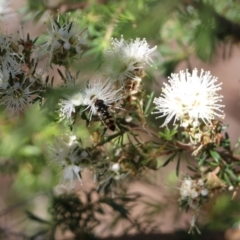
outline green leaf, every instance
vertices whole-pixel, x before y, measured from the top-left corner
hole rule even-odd
[[[179,176],[180,162],[181,158],[181,154],[179,154],[178,157],[176,168],[176,175]]]
[[[158,135],[162,138],[168,141],[174,140],[173,139],[176,134],[177,134],[178,130],[177,131],[178,127],[176,124],[173,129],[169,129],[167,126],[164,130],[164,132],[159,132]]]
[[[149,113],[150,107],[153,101],[154,93],[153,91],[151,94],[147,96],[148,100],[145,107],[144,111],[144,115],[147,116]]]
[[[198,161],[198,166],[200,167],[204,165],[206,161],[206,155],[207,157],[206,152],[202,152],[201,156],[198,158],[195,159]]]
[[[226,183],[230,186],[232,186],[233,185],[230,180],[226,172],[225,174],[224,172],[223,176]]]
[[[210,150],[209,152],[211,156],[214,160],[215,162],[219,163],[219,161],[221,158],[220,154],[217,152],[213,150]]]
[[[211,28],[209,27],[203,26],[201,23],[196,29],[196,34],[195,41],[196,52],[199,58],[203,60],[204,61],[208,61],[211,57],[214,51],[215,47],[215,41],[214,34]]]
[[[219,163],[215,162],[209,162],[210,165],[214,167],[220,166],[219,165]]]
[[[237,181],[238,181],[238,178],[237,177],[231,169],[227,168],[226,170],[225,168],[226,173],[230,176],[232,180]]]
[[[169,162],[173,160],[177,154],[178,153],[175,153],[167,159],[161,167],[162,167],[166,166]]]

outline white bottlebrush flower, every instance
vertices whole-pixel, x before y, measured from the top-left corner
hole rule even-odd
[[[63,167],[63,179],[64,183],[66,181],[70,181],[72,185],[72,183],[74,178],[77,178],[82,184],[82,178],[81,180],[80,174],[81,168],[79,166],[75,165],[72,163]]]
[[[49,151],[51,159],[56,162],[60,165],[62,166],[66,163],[65,162],[69,155],[70,157],[72,162],[75,162],[77,159],[76,154],[76,150],[78,150],[79,144],[75,135],[64,134],[60,136],[62,137],[54,137],[54,144],[49,147]]]
[[[26,80],[25,78],[21,84],[19,82],[15,82],[13,86],[9,87],[4,91],[0,100],[0,105],[2,105],[6,106],[6,111],[10,110],[13,114],[17,114],[26,110],[29,105],[33,102],[33,98],[37,96],[37,91],[31,90],[31,86],[34,82],[34,81],[29,84],[26,84]]]
[[[198,179],[194,180],[189,177],[186,177],[183,181],[181,186],[180,189],[180,196],[181,196],[180,200],[183,201],[187,201],[188,205],[192,208],[195,209],[199,207],[201,203],[201,197],[205,197],[206,198],[209,192],[202,179]]]
[[[12,77],[16,77],[15,76],[22,73],[23,72],[22,63],[18,61],[16,61],[16,59],[11,57],[11,55],[5,54],[3,58],[2,59],[2,67],[3,69],[7,69],[9,73],[10,73]]]
[[[62,33],[62,39],[64,42],[63,47],[65,48],[63,49],[69,50],[73,47],[78,54],[82,53],[82,46],[86,44],[86,42],[84,38],[86,34],[87,30],[85,27],[83,30],[79,28],[78,24],[74,22],[71,22],[67,24],[62,29],[61,35]]]
[[[150,65],[152,63],[151,54],[156,50],[156,46],[151,49],[149,45],[146,40],[147,39],[142,39],[138,38],[134,40],[126,41],[122,36],[120,40],[116,39],[112,39],[112,48],[108,49],[104,54],[103,72],[109,77],[114,80],[122,82],[128,78],[137,80],[140,78],[136,74],[136,72],[143,69],[143,67],[146,63]]]
[[[19,51],[18,47],[19,45],[17,42],[17,36],[0,34],[0,52],[2,53],[0,57],[0,62],[3,70],[7,68],[11,75],[13,77],[22,72],[23,55]],[[13,49],[13,46],[17,47],[15,48],[17,49]]]
[[[180,194],[182,199],[187,198],[189,197],[193,199],[197,197],[198,197],[199,193],[198,193],[196,188],[195,190],[195,185],[194,180],[193,180],[190,178],[185,178],[182,183],[180,190]]]
[[[74,50],[76,54],[81,54],[82,52],[82,47],[85,43],[84,36],[85,38],[86,29],[80,29],[76,22],[66,20],[65,22],[61,23],[60,22],[59,15],[56,21],[54,19],[50,17],[51,24],[51,28],[47,28],[47,35],[44,40],[41,46],[40,47],[40,52],[39,50],[40,57],[46,55],[50,56],[49,57],[49,61],[51,61],[54,54],[54,53],[58,52],[63,53],[64,50],[68,51],[73,50]]]
[[[54,142],[53,145],[49,146],[49,153],[51,160],[57,164],[62,167],[62,179],[64,182],[67,181],[73,182],[74,178],[77,178],[81,183],[82,181],[80,175],[81,168],[78,164],[79,157],[78,154],[80,149],[80,145],[78,141],[76,140],[76,136],[73,136],[66,134],[64,135],[63,135],[59,138],[54,138]]]
[[[109,105],[116,102],[123,97],[120,95],[121,88],[116,90],[113,87],[111,81],[108,80],[102,83],[100,79],[92,82],[88,83],[85,89],[83,89],[84,98],[83,99],[83,103],[86,107],[86,109],[84,110],[90,109],[89,115],[91,120],[92,115],[97,115],[98,113],[98,106],[95,105],[96,100],[103,100],[103,101],[105,105]]]
[[[194,69],[191,75],[186,69],[186,72],[182,71],[178,74],[172,74],[169,78],[168,83],[164,83],[162,93],[159,98],[155,98],[153,102],[156,104],[156,110],[153,114],[162,114],[156,118],[166,117],[165,121],[162,126],[166,126],[174,118],[174,125],[178,121],[180,121],[181,126],[186,127],[190,124],[196,126],[203,122],[206,124],[211,124],[211,120],[215,119],[215,117],[224,118],[224,114],[222,108],[225,106],[219,103],[222,101],[223,96],[217,93],[221,88],[221,83],[216,84],[218,78],[211,76],[210,72],[202,70],[199,77],[197,74],[199,70]]]
[[[64,119],[71,120],[72,114],[75,113],[75,107],[73,103],[69,99],[67,100],[62,100],[62,98],[58,104],[60,107],[59,111],[60,119]]]
[[[72,114],[73,113],[75,113],[75,107],[83,104],[83,93],[80,91],[70,96],[66,96],[64,100],[60,100],[60,103],[58,104],[60,107],[59,111],[60,113],[60,118],[62,119],[66,119],[71,120]]]

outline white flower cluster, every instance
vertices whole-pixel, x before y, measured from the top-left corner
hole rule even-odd
[[[96,100],[103,100],[104,104],[108,106],[109,105],[116,102],[121,99],[120,89],[115,90],[113,87],[112,83],[108,80],[103,83],[102,83],[100,79],[99,80],[89,83],[83,91],[84,96],[83,105],[87,106],[86,109],[90,109],[90,120],[92,116],[93,115],[97,115],[98,113],[99,106],[96,105]]]
[[[217,93],[221,88],[221,83],[216,84],[218,78],[210,76],[210,72],[201,71],[200,76],[197,75],[198,71],[195,68],[192,73],[182,71],[178,74],[172,74],[168,81],[168,83],[164,83],[164,87],[162,93],[160,97],[153,100],[156,105],[156,110],[153,114],[162,114],[158,118],[163,117],[167,117],[166,118],[162,126],[166,126],[174,118],[174,124],[178,121],[180,122],[181,126],[186,127],[190,125],[197,126],[203,122],[211,125],[211,120],[215,119],[215,117],[224,118],[224,114],[222,108],[225,106],[219,103],[223,97]]]
[[[22,82],[23,83],[15,82],[13,86],[9,86],[3,94],[0,100],[0,105],[4,105],[5,106],[7,111],[11,111],[14,115],[14,113],[24,112],[30,104],[31,104],[33,100],[33,96],[34,96],[36,92],[34,90],[30,90],[32,84],[34,84],[35,79],[30,83],[26,83],[26,78],[24,78]]]
[[[18,74],[22,73],[23,71],[22,66],[24,62],[24,59],[22,51],[23,50],[23,46],[21,46],[18,42],[18,36],[0,34],[0,79],[1,77],[0,84],[0,89],[6,89],[8,85],[9,77],[14,77]]]
[[[112,47],[104,52],[104,62],[102,68],[103,72],[113,81],[117,81],[121,83],[130,78],[130,79],[139,80],[139,77],[141,77],[142,70],[145,64],[152,64],[151,54],[155,51],[157,47],[150,48],[149,44],[147,43],[146,39],[142,39],[142,40],[138,38],[134,40],[126,41],[122,36],[120,40],[116,39],[112,39]]]
[[[207,197],[209,192],[208,191],[208,190],[204,183],[203,179],[198,179],[194,180],[189,177],[186,177],[183,181],[181,186],[180,189],[180,193],[181,197],[180,201],[187,202],[188,206],[189,206],[194,209],[197,209],[199,206],[200,208],[201,201],[201,197]]]
[[[90,82],[85,86],[80,86],[75,83],[76,79],[72,77],[70,73],[66,71],[66,77],[62,76],[65,82],[65,87],[74,89],[72,94],[65,94],[63,99],[59,103],[60,108],[59,110],[61,119],[66,119],[71,121],[72,115],[75,114],[76,107],[85,106],[85,110],[89,110],[89,117],[90,121],[93,115],[97,115],[99,111],[99,107],[96,100],[100,100],[107,106],[115,103],[122,98],[122,91],[126,90],[126,80],[132,79],[137,81],[138,84],[141,79],[139,74],[142,70],[144,65],[152,63],[151,54],[155,51],[156,47],[150,48],[145,39],[141,40],[138,37],[136,40],[126,41],[122,37],[120,41],[116,39],[112,39],[112,48],[104,52],[104,62],[102,68],[103,73],[108,78],[104,83],[100,79]],[[138,89],[133,89],[132,92],[136,93]],[[121,84],[114,84],[117,82]],[[52,25],[55,26],[56,22]]]
[[[75,90],[73,94],[69,96],[65,96],[65,99],[60,101],[59,105],[60,107],[59,111],[61,119],[66,119],[71,121],[72,114],[75,113],[75,108],[79,106],[85,106],[84,111],[89,109],[89,118],[91,121],[92,115],[97,115],[99,107],[96,103],[97,100],[102,100],[105,105],[108,106],[111,104],[116,102],[121,99],[120,89],[115,90],[111,82],[112,81],[107,80],[103,82],[99,79],[94,81],[88,82],[86,86],[83,87],[75,85]]]
[[[77,179],[82,185],[82,181],[81,172],[85,169],[87,169],[94,173],[94,180],[97,181],[99,189],[104,189],[108,182],[114,180],[119,180],[127,174],[122,174],[120,166],[118,163],[112,163],[108,157],[102,152],[98,150],[95,154],[93,149],[88,148],[84,149],[81,143],[75,135],[68,134],[64,134],[59,137],[54,137],[53,144],[49,146],[48,150],[50,159],[52,160],[52,162],[62,168],[62,183],[70,182],[71,188],[74,186],[73,183],[74,179]]]
[[[82,53],[82,46],[86,44],[85,40],[86,28],[81,30],[76,22],[67,20],[63,20],[58,16],[57,20],[50,17],[51,24],[51,28],[47,29],[48,34],[45,38],[43,43],[39,47],[39,52],[40,58],[47,55],[49,58],[49,63],[54,60],[55,64],[59,60],[65,56],[69,56],[66,52],[72,53],[72,55],[78,55]],[[56,59],[52,60],[56,54]]]
[[[6,111],[10,112],[13,114],[22,112],[26,110],[29,104],[33,103],[39,97],[39,93],[42,91],[41,74],[36,74],[36,65],[32,64],[32,69],[30,68],[30,64],[25,62],[25,57],[31,58],[31,53],[32,41],[29,39],[20,39],[18,35],[6,35],[2,34],[0,37],[0,105],[4,106]],[[24,51],[28,46],[30,46],[29,55],[27,55]]]
[[[63,135],[59,138],[55,137],[53,145],[49,146],[49,153],[51,160],[63,168],[62,177],[63,182],[70,181],[72,187],[73,180],[76,178],[82,183],[81,175],[81,171],[86,167],[86,161],[83,161],[89,157],[89,156],[88,152],[84,150],[81,146],[80,142],[77,139],[75,135],[71,135],[67,134]]]

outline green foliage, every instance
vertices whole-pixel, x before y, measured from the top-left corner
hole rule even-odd
[[[162,137],[160,138],[167,140],[165,141],[169,141],[174,140],[175,137],[178,132],[177,128],[179,127],[175,126],[174,125],[173,129],[169,129],[168,127],[165,127],[164,132],[160,132],[158,133],[159,137]]]

